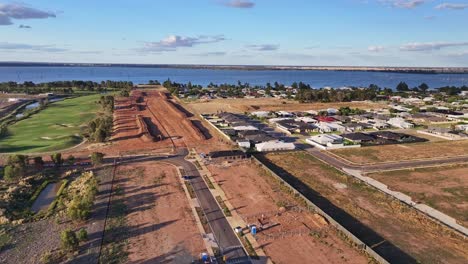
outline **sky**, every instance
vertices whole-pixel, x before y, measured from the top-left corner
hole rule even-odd
[[[304,0],[92,0],[67,1],[59,0],[36,0],[8,1],[0,0],[0,61],[107,63],[178,64],[267,65],[383,66],[468,67],[468,0],[332,0],[326,1]]]

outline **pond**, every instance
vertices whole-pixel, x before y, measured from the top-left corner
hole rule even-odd
[[[27,105],[26,106],[21,112],[16,115],[17,120],[18,119],[23,117],[24,116],[24,112],[28,110],[34,109],[40,106],[40,104],[37,100],[36,102],[31,103]],[[51,103],[64,100],[66,98],[60,97],[56,97],[58,98],[53,98],[49,99],[49,103]]]
[[[34,202],[31,208],[31,212],[37,213],[42,210],[47,210],[50,205],[54,200],[61,185],[59,181],[55,183],[51,183],[46,186],[41,192],[38,197]]]

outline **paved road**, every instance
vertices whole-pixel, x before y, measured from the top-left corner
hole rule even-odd
[[[424,160],[402,161],[391,163],[384,163],[369,165],[359,165],[351,164],[331,154],[324,151],[323,152],[315,148],[309,147],[303,149],[308,152],[315,157],[337,168],[342,169],[347,169],[360,171],[366,173],[381,171],[405,169],[423,167],[428,167],[438,165],[445,165],[457,163],[468,163],[468,156],[454,157],[441,158]]]
[[[191,176],[190,182],[193,187],[201,207],[203,208],[213,234],[218,243],[223,254],[227,256],[228,260],[235,261],[235,263],[251,263],[239,240],[234,232],[233,228],[229,224],[222,211],[205,182],[202,178],[194,164],[185,160],[185,157],[188,153],[187,149],[180,149],[177,155],[163,156],[149,156],[145,155],[139,156],[121,157],[119,163],[128,163],[140,161],[158,161],[167,162],[184,169],[186,176]],[[107,158],[106,163],[114,159],[112,158]]]

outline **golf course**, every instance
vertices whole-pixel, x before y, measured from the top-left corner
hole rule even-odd
[[[8,135],[0,139],[0,153],[36,153],[54,151],[60,150],[75,146],[83,140],[79,134],[81,125],[85,124],[95,117],[100,108],[99,104],[96,104],[101,95],[97,94],[69,99],[49,104],[45,109],[35,114],[8,127]]]

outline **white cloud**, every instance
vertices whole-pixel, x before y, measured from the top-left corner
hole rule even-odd
[[[233,0],[225,2],[222,4],[229,7],[238,8],[253,8],[255,5],[255,3],[251,1],[241,0]]]
[[[445,9],[458,10],[462,10],[468,8],[468,4],[464,4],[448,3],[443,3],[439,5],[434,8],[441,10]]]
[[[11,25],[13,24],[12,20],[15,19],[21,20],[30,19],[45,19],[47,18],[56,17],[56,14],[52,12],[44,11],[23,5],[23,4],[0,4],[0,25]]]
[[[279,49],[279,45],[269,44],[263,44],[261,45],[249,45],[246,47],[257,51],[274,51]]]
[[[420,43],[414,42],[416,43],[408,43],[401,46],[400,45],[400,50],[403,51],[426,51],[439,50],[443,48],[453,47],[457,47],[468,46],[468,42],[436,42]]]
[[[368,51],[373,52],[380,52],[384,50],[385,48],[382,46],[369,46],[368,49]]]
[[[0,42],[0,50],[18,50],[27,51],[27,50],[31,51],[52,52],[63,52],[68,51],[67,49],[59,48],[58,48],[54,45],[35,45],[18,43]]]
[[[379,0],[381,3],[392,6],[397,8],[401,8],[410,9],[417,7],[428,1],[426,0]]]
[[[139,49],[141,51],[151,52],[174,51],[182,47],[192,47],[196,45],[220,42],[225,40],[225,37],[221,35],[213,36],[206,36],[190,37],[186,37],[175,35],[171,35],[166,38],[160,41],[154,42],[146,42],[143,48]]]

